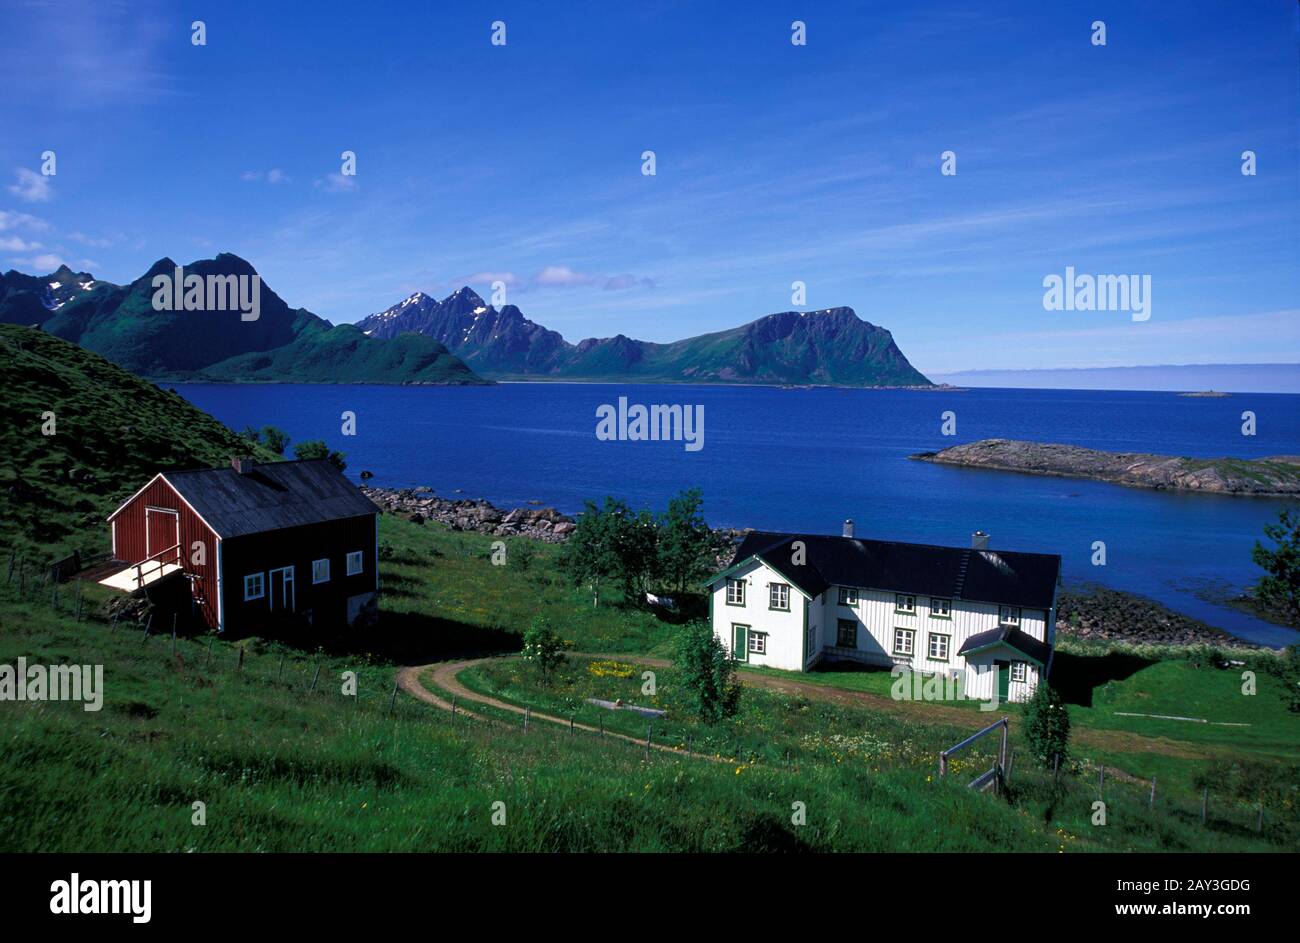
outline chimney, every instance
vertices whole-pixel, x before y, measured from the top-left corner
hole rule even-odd
[[[988,550],[989,544],[989,535],[981,530],[977,530],[972,536],[971,541],[971,548],[975,550]]]
[[[250,474],[254,468],[254,463],[251,457],[243,456],[235,456],[231,458],[231,466],[238,474],[243,475]]]
[[[854,538],[854,524],[852,519],[846,519],[843,524],[842,536],[846,538]]]

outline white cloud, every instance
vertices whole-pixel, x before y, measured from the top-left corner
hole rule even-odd
[[[35,242],[28,242],[19,237],[16,236],[12,237],[0,237],[0,250],[16,252],[32,252],[42,249],[42,244]]]
[[[27,168],[17,168],[16,173],[19,183],[9,186],[8,190],[22,200],[29,202],[47,202],[52,195],[52,189],[50,185],[50,178],[37,173]]]
[[[357,189],[356,176],[349,176],[335,172],[315,181],[315,186],[324,189],[328,192],[350,192]]]
[[[29,258],[15,258],[10,260],[16,268],[25,269],[32,273],[47,274],[56,270],[64,264],[64,260],[60,256],[53,254],[44,254]]]
[[[33,232],[47,232],[50,228],[49,224],[42,220],[29,214],[0,210],[0,231],[11,229],[21,229]]]
[[[264,181],[269,184],[273,185],[291,182],[291,178],[280,168],[273,168],[264,172],[259,170],[244,171],[241,175],[241,180],[248,181]]]

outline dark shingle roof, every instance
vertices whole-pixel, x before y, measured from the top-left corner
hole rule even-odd
[[[379,509],[350,482],[326,459],[259,464],[243,475],[231,468],[167,472],[162,475],[220,537],[227,538],[378,513]]]
[[[1043,642],[1012,626],[1000,626],[1000,627],[970,636],[962,646],[957,654],[962,655],[998,644],[1004,644],[1020,652],[1041,665],[1045,666],[1051,653],[1050,647]]]
[[[816,596],[832,584],[1041,609],[1052,607],[1060,569],[1060,555],[1005,551],[980,550],[822,535],[789,534],[757,531],[747,534],[737,549],[731,567],[757,554],[810,596]],[[807,560],[800,566],[792,565],[794,541],[804,542]]]

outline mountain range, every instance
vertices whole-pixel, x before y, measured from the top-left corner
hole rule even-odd
[[[558,333],[528,319],[515,305],[491,306],[467,286],[440,300],[419,292],[353,325],[335,325],[303,308],[291,308],[262,281],[258,319],[243,321],[239,310],[158,311],[153,305],[155,275],[172,275],[178,266],[166,257],[133,282],[120,286],[63,267],[43,278],[12,271],[0,275],[0,322],[33,325],[102,355],[137,374],[157,379],[232,382],[482,383],[497,379],[728,383],[861,386],[929,386],[931,382],[911,366],[886,329],[867,323],[846,307],[768,315],[738,327],[664,344],[637,340],[621,335],[570,343]],[[184,265],[185,275],[250,278],[258,273],[245,259],[225,253]]]
[[[413,332],[437,339],[481,375],[498,379],[537,379],[863,386],[930,386],[930,382],[910,364],[894,342],[890,331],[861,320],[850,307],[840,307],[810,312],[789,311],[766,316],[739,327],[664,344],[637,340],[621,335],[570,343],[559,334],[527,319],[515,305],[489,306],[470,288],[462,287],[441,301],[419,291],[390,308],[362,319],[356,324],[367,336],[392,339]]]

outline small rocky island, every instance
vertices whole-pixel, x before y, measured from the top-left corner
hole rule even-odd
[[[942,464],[1044,475],[1090,479],[1152,489],[1262,496],[1300,495],[1300,456],[1278,456],[1260,459],[1217,458],[1205,459],[1141,453],[1117,453],[1061,444],[1001,439],[986,439],[937,451],[909,456],[914,459]]]

